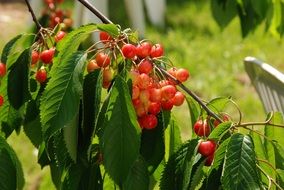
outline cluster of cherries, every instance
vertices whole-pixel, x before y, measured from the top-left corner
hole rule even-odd
[[[72,27],[73,21],[71,18],[71,11],[65,10],[65,11],[59,8],[58,5],[64,2],[64,0],[44,0],[44,2],[46,6],[44,10],[43,11],[43,15],[47,15],[49,18],[49,26],[50,28],[54,28],[57,24],[62,23],[64,23],[64,29],[68,29],[68,28]]]
[[[118,48],[124,58],[132,62],[132,67],[130,73],[130,77],[132,80],[132,102],[134,106],[140,127],[144,129],[152,129],[156,127],[158,123],[157,114],[162,110],[171,110],[174,106],[178,106],[182,105],[186,97],[176,88],[177,82],[163,78],[159,78],[157,74],[160,68],[156,65],[162,62],[161,61],[164,52],[163,47],[159,44],[152,45],[149,41],[139,42],[138,44],[127,43],[122,40],[123,44]],[[87,66],[88,73],[96,69],[103,69],[103,87],[108,88],[113,78],[113,73],[110,68],[111,62],[111,57],[104,49],[96,54],[93,59],[90,60]],[[189,77],[189,72],[185,69],[172,68],[167,71],[170,74],[180,82],[185,82]],[[100,41],[105,44],[110,43],[115,40],[105,32],[100,32]]]
[[[31,67],[37,67],[38,69],[35,74],[35,79],[41,84],[46,82],[47,78],[47,72],[46,67],[52,64],[52,63],[54,56],[56,50],[55,47],[41,49],[46,46],[43,46],[41,45],[32,51],[31,60]],[[64,31],[60,31],[54,36],[54,40],[56,43],[60,41],[66,34]]]
[[[214,154],[216,149],[216,142],[212,140],[202,140],[199,145],[198,150],[198,151],[202,156],[206,157],[205,164],[205,166],[210,166],[212,163],[214,158]],[[205,119],[198,119],[194,125],[194,131],[198,137],[208,137],[210,134],[212,125],[210,125],[211,122],[209,118]],[[229,121],[230,119],[228,115],[226,114],[222,114],[222,117],[223,121]],[[213,126],[214,128],[218,126],[221,123],[217,120],[214,120],[213,122]]]
[[[1,83],[1,78],[3,78],[6,74],[6,64],[1,62],[0,62],[0,81]],[[0,108],[4,103],[4,99],[3,95],[0,95]]]

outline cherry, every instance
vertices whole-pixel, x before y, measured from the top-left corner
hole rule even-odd
[[[210,127],[207,122],[206,120],[199,119],[199,121],[198,119],[194,125],[194,130],[197,135],[201,137],[204,136],[206,137],[209,136],[210,132]]]
[[[54,0],[45,0],[45,2],[47,5],[50,4],[54,3]]]
[[[36,77],[35,75],[36,80],[40,83],[44,83],[46,81],[47,77],[47,73],[45,69],[39,69],[36,73]]]
[[[149,59],[145,59],[141,61],[138,66],[138,71],[141,73],[149,74],[152,70],[153,69],[153,65],[152,65],[151,61],[147,60]]]
[[[176,72],[177,70],[174,66],[172,69],[171,67],[168,71],[168,73],[172,75],[172,76],[176,78]]]
[[[145,89],[147,90],[140,90],[139,98],[141,102],[145,105],[148,105],[149,101],[149,99],[150,95],[149,90]]]
[[[50,64],[51,63],[54,56],[55,50],[55,48],[50,48],[52,49],[44,50],[45,51],[41,52],[40,57],[41,61],[46,64]]]
[[[150,129],[152,129],[156,127],[158,123],[158,120],[156,116],[152,114],[148,114],[150,115],[145,115],[139,118],[138,121],[140,125],[141,128]]]
[[[6,73],[6,64],[0,62],[0,77],[3,77]]]
[[[164,86],[161,88],[162,96],[163,99],[167,100],[171,99],[175,96],[176,90],[175,86],[171,85],[167,85],[165,86]]]
[[[155,102],[151,102],[148,107],[148,112],[154,115],[156,115],[160,112],[161,108],[161,103]]]
[[[168,99],[170,100],[162,101],[161,103],[163,111],[164,110],[170,111],[173,107],[174,103],[173,105],[173,99]]]
[[[214,159],[214,153],[210,155],[206,158],[205,163],[204,165],[207,166],[211,166]]]
[[[56,3],[60,3],[59,4],[64,2],[64,0],[56,0]]]
[[[36,51],[32,51],[31,60],[31,64],[33,65],[37,63],[40,57],[39,53]]]
[[[103,82],[111,82],[113,78],[113,74],[111,69],[107,68],[106,67],[103,71],[102,75],[103,77]]]
[[[179,80],[181,82],[185,82],[189,77],[189,72],[185,69],[181,68],[176,71],[176,76],[177,80]]]
[[[104,31],[100,31],[99,35],[100,41],[103,41],[101,42],[105,43],[110,40],[112,39],[110,35],[106,32]]]
[[[216,144],[214,141],[208,140],[210,141],[203,141],[199,144],[198,151],[200,154],[206,157],[213,154],[215,152]]]
[[[105,68],[106,67],[110,65],[110,57],[106,54],[102,52],[101,52],[97,54],[95,58],[96,61],[98,66],[101,67]]]
[[[121,50],[122,52],[124,57],[130,59],[134,58],[136,55],[136,47],[134,45],[130,44],[126,44],[124,45],[123,45]]]
[[[132,89],[132,99],[137,99],[138,98],[140,94],[140,90],[137,86],[133,86]]]
[[[224,113],[220,114],[222,115],[222,119],[225,123],[225,121],[229,121],[230,120],[230,116]],[[217,120],[213,120],[215,121],[213,123],[214,127],[216,127],[220,124],[222,123]]]
[[[150,97],[150,101],[155,102],[160,102],[162,98],[162,94],[161,89],[157,88],[151,88],[149,89]]]
[[[163,55],[164,51],[162,46],[160,45],[162,44],[157,44],[153,45],[150,52],[150,56],[153,58],[157,57],[161,57]]]
[[[179,91],[177,91],[174,96],[173,99],[174,104],[175,106],[179,106],[182,105],[185,99],[185,96]]]
[[[147,74],[143,73],[139,75],[137,84],[140,89],[147,89],[149,86],[151,82],[151,79]]]
[[[73,20],[70,18],[66,18],[62,20],[64,21],[63,22],[66,28],[68,28],[72,27],[73,24]]]
[[[101,69],[100,68],[97,64],[95,60],[90,60],[88,64],[87,65],[87,72],[90,73],[97,69]]]
[[[1,107],[4,103],[4,99],[2,95],[0,95],[0,105]]]
[[[63,37],[67,34],[63,31],[59,31],[55,37],[55,41],[58,42],[63,39]]]
[[[152,46],[149,42],[144,42],[140,44],[136,47],[136,53],[139,58],[144,58],[150,55]]]
[[[129,75],[132,81],[132,85],[134,86],[138,85],[139,81],[139,78],[140,74],[134,70],[131,70],[129,73]]]
[[[136,102],[134,103],[136,103],[135,108],[136,114],[138,117],[142,117],[146,115],[147,113],[146,109],[141,101],[140,100]]]

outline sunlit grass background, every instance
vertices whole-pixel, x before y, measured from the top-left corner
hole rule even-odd
[[[267,33],[264,32],[264,26],[259,27],[253,34],[244,39],[241,36],[239,20],[236,19],[223,31],[218,27],[211,16],[209,3],[205,0],[195,1],[176,1],[172,0],[168,3],[166,19],[167,24],[165,29],[157,29],[148,25],[145,37],[155,42],[164,44],[166,54],[176,66],[188,68],[191,74],[191,79],[185,84],[203,99],[208,101],[213,98],[221,96],[232,97],[242,110],[245,121],[257,121],[266,119],[261,103],[244,70],[243,63],[244,56],[254,56],[260,59],[268,62],[281,71],[284,71],[284,65],[282,62],[282,57],[284,48],[283,43],[278,41]],[[18,154],[23,166],[27,182],[26,189],[37,189],[37,184],[40,189],[45,190],[54,189],[50,178],[48,169],[46,167],[41,173],[39,165],[36,165],[36,155],[33,147],[23,133],[18,137],[15,133],[9,138],[9,142]],[[177,120],[180,125],[184,139],[189,138],[190,131],[190,120],[188,110],[186,105],[174,109]],[[18,18],[13,25],[7,25],[9,32],[0,34],[0,51],[8,40],[20,31],[27,31],[26,22]],[[125,28],[128,23],[123,7],[116,7],[122,3],[113,3],[111,6],[111,19],[117,23],[122,24]],[[237,118],[237,112],[229,109],[234,118]],[[25,10],[22,5],[21,9]],[[27,19],[30,19],[27,14]]]

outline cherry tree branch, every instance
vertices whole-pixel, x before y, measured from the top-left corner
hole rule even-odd
[[[112,24],[112,22],[104,15],[95,7],[90,3],[86,0],[77,0],[87,8],[94,14],[105,24]]]
[[[25,0],[25,2],[29,10],[29,12],[30,12],[33,19],[33,21],[36,25],[36,26],[39,31],[42,27],[40,23],[38,21],[32,8],[28,0]]]

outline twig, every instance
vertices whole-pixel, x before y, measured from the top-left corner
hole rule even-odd
[[[264,122],[252,122],[242,123],[235,126],[238,127],[245,127],[249,126],[262,125],[270,125],[275,127],[284,128],[284,125],[278,124],[269,123],[269,120],[268,122],[266,121]]]
[[[38,30],[40,30],[42,27],[40,23],[38,21],[32,8],[28,0],[25,0],[26,3],[28,7],[29,11],[30,12],[34,22],[35,23]]]
[[[269,181],[273,183],[278,189],[279,187],[279,190],[284,190],[276,181],[272,178],[258,165],[257,166],[262,173],[267,177]]]
[[[112,22],[95,7],[86,0],[78,0],[78,1],[91,11],[93,13],[105,24],[112,24]]]

